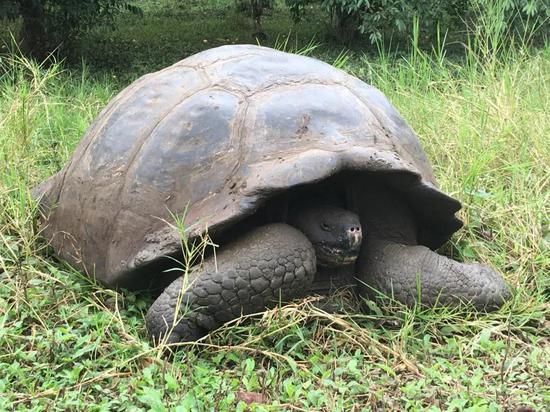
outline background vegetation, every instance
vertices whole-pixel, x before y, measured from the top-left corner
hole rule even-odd
[[[350,314],[329,315],[313,307],[313,298],[229,324],[197,344],[187,344],[170,360],[147,340],[143,316],[152,300],[150,296],[106,290],[55,259],[37,231],[30,189],[64,165],[88,125],[110,98],[142,73],[163,67],[197,51],[222,44],[253,42],[258,27],[230,1],[139,1],[142,15],[123,10],[107,24],[94,24],[78,32],[70,48],[63,49],[64,62],[42,62],[23,57],[12,44],[10,29],[18,41],[21,18],[2,20],[0,74],[0,410],[247,410],[268,410],[434,410],[461,411],[548,410],[550,405],[549,285],[550,261],[550,121],[550,48],[547,42],[547,23],[542,6],[528,23],[526,5],[540,2],[508,2],[467,2],[472,16],[465,31],[461,23],[428,24],[418,15],[403,17],[404,30],[382,29],[372,45],[369,29],[345,45],[335,36],[325,1],[307,5],[298,25],[283,1],[263,10],[262,29],[267,35],[263,43],[316,56],[375,85],[386,94],[420,136],[443,190],[461,200],[466,228],[455,235],[442,251],[459,259],[475,259],[501,269],[514,292],[514,298],[498,312],[487,314],[464,311],[409,309],[389,303],[383,307],[369,301],[367,314],[354,311],[356,303],[345,291],[338,296],[350,306]],[[425,38],[423,26],[435,29]]]
[[[50,53],[78,66],[83,58],[94,68],[122,72],[140,73],[159,68],[203,49],[223,44],[261,41],[265,45],[273,46],[288,36],[299,43],[307,43],[313,39],[328,53],[341,51],[344,47],[377,56],[379,45],[392,50],[410,50],[410,39],[415,29],[418,46],[429,51],[439,36],[446,36],[446,50],[463,53],[463,45],[478,25],[493,24],[492,32],[525,42],[527,38],[540,46],[547,39],[550,14],[549,0],[363,0],[90,0],[0,0],[0,35],[8,44],[11,31],[24,55],[36,57],[41,61]],[[492,20],[483,22],[483,18]]]

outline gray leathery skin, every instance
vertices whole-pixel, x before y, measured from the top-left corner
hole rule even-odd
[[[300,231],[286,224],[271,224],[257,228],[224,247],[216,256],[216,262],[212,257],[204,262],[203,269],[190,274],[186,288],[182,276],[166,288],[153,304],[147,314],[147,328],[153,339],[158,341],[170,334],[166,341],[170,343],[190,341],[196,340],[225,323],[238,317],[242,314],[249,314],[273,307],[280,301],[287,301],[301,296],[310,290],[316,270],[315,254],[311,243]],[[179,320],[172,329],[178,301],[180,302],[177,316]]]
[[[427,306],[442,305],[448,305],[455,306],[461,303],[470,303],[478,309],[497,309],[510,297],[510,293],[501,275],[486,265],[475,263],[461,263],[435,253],[426,247],[398,244],[390,241],[372,240],[367,244],[368,254],[364,268],[368,285],[390,297],[411,306],[417,302]],[[366,292],[372,294],[372,290]]]
[[[419,300],[421,304],[432,306],[436,304],[456,306],[459,302],[469,302],[479,309],[498,309],[510,296],[510,292],[501,274],[485,265],[476,263],[461,263],[440,255],[426,247],[418,244],[418,224],[406,201],[395,191],[390,189],[384,181],[370,179],[367,191],[354,191],[352,195],[354,206],[357,210],[363,226],[368,227],[367,238],[363,241],[357,264],[357,275],[362,285],[362,295],[375,296],[373,289],[378,291],[410,306]]]

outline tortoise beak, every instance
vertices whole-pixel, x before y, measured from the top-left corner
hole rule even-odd
[[[350,247],[353,249],[359,249],[360,246],[362,241],[362,230],[360,226],[356,225],[349,227],[346,231]]]

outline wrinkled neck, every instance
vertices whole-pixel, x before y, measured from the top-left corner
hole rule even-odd
[[[373,179],[366,182],[366,185],[364,180],[359,184],[354,184],[351,195],[352,199],[353,209],[359,216],[366,233],[366,239],[388,240],[399,243],[412,245],[417,244],[417,227],[414,215],[404,198],[397,192],[387,187],[384,182]]]

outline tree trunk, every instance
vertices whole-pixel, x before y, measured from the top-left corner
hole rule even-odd
[[[345,44],[349,44],[356,39],[359,32],[358,29],[358,15],[355,13],[350,14],[344,11],[337,7],[334,7],[332,14],[332,21],[335,31],[337,39],[341,42]]]
[[[45,17],[43,3],[41,0],[20,0],[20,13],[22,17],[22,24],[20,33],[21,37],[21,51],[27,56],[35,58],[40,61],[44,60],[47,56],[49,52],[45,27]]]
[[[251,12],[254,23],[255,28],[253,36],[259,40],[266,40],[267,36],[263,30],[261,22],[261,18],[263,14],[264,5],[262,0],[251,0],[250,4],[251,8]]]

